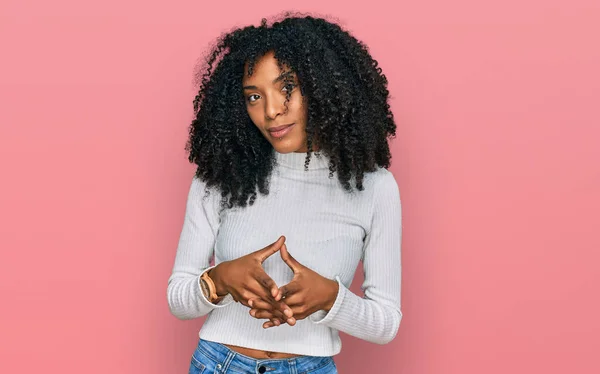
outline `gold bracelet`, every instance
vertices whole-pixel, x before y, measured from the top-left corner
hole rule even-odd
[[[201,277],[201,279],[205,281],[208,286],[209,292],[209,301],[212,303],[218,299],[219,298],[216,293],[216,287],[212,279],[208,276],[208,272],[204,272],[204,273]]]

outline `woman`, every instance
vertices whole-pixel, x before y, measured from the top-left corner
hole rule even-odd
[[[338,25],[319,18],[289,16],[269,26],[264,18],[259,27],[247,26],[224,35],[209,56],[194,105],[196,115],[191,125],[188,146],[189,160],[198,166],[187,197],[186,214],[168,287],[168,300],[171,313],[183,320],[209,315],[201,329],[199,343],[192,357],[189,373],[306,373],[337,373],[333,357],[341,351],[340,331],[382,345],[394,339],[402,316],[400,308],[400,281],[401,207],[398,185],[388,169],[391,158],[387,138],[395,136],[396,127],[388,103],[387,80],[365,46]],[[360,259],[364,267],[363,298],[348,290]]]

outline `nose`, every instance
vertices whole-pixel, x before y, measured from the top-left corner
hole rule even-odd
[[[266,101],[265,114],[268,120],[274,120],[277,116],[285,112],[286,109],[285,104],[285,97],[281,99],[281,96],[276,96],[268,98]]]

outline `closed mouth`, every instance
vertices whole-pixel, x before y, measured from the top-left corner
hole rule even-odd
[[[282,126],[279,126],[268,129],[268,131],[271,137],[281,140],[289,133],[294,129],[295,123],[290,124]]]
[[[273,132],[281,131],[282,130],[288,127],[293,125],[295,123],[291,123],[291,124],[284,125],[270,128],[269,127],[268,131]]]

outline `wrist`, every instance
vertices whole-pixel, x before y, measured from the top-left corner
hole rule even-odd
[[[336,301],[339,290],[339,285],[337,281],[333,280],[329,280],[328,291],[328,296],[327,301],[324,307],[322,308],[327,312],[329,312],[332,308]]]
[[[228,292],[222,279],[223,262],[210,270],[208,271],[208,275],[212,280],[215,286],[216,290],[216,294],[219,296],[224,296],[228,294]]]

